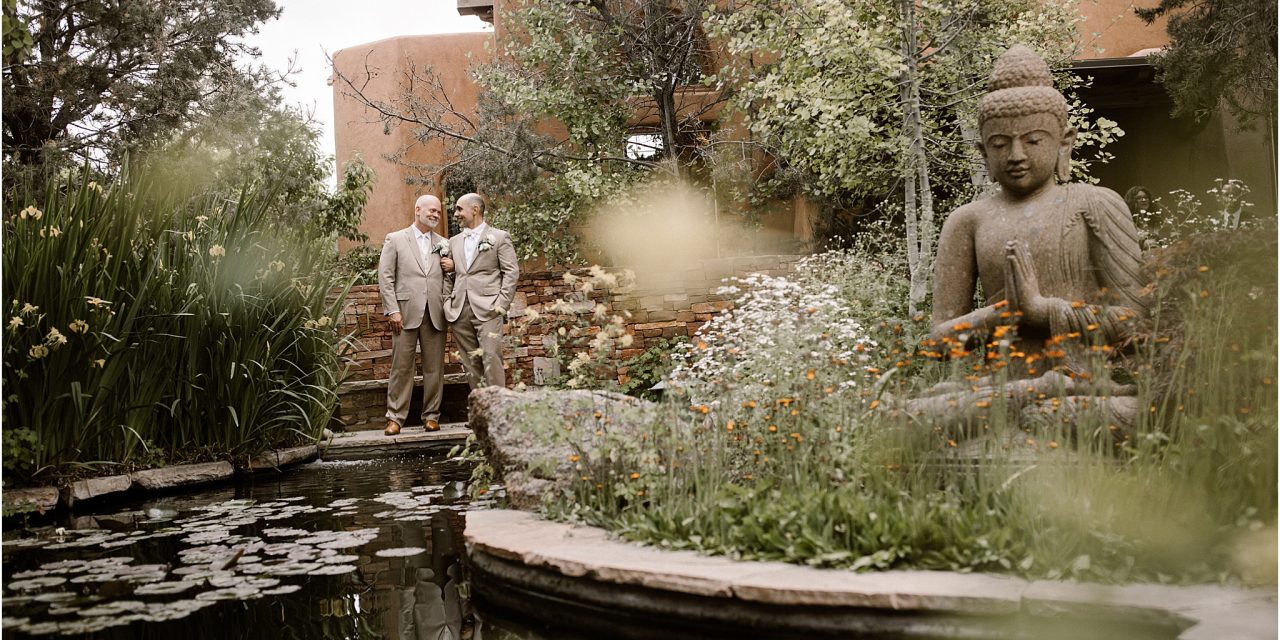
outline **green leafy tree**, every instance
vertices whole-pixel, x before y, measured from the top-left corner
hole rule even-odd
[[[1240,0],[1162,0],[1157,7],[1134,10],[1148,25],[1162,17],[1168,17],[1167,29],[1171,42],[1169,48],[1153,57],[1159,78],[1174,102],[1173,115],[1201,119],[1215,111],[1222,101],[1243,127],[1252,127],[1260,122],[1274,131],[1277,97],[1277,4],[1272,1]]]
[[[415,130],[415,145],[442,140],[450,150],[442,164],[415,165],[404,152],[391,158],[414,171],[422,182],[433,183],[444,172],[454,184],[466,184],[493,197],[500,222],[517,236],[522,258],[540,256],[552,263],[578,263],[578,235],[573,231],[593,205],[650,175],[698,178],[709,133],[705,115],[725,98],[722,93],[701,87],[708,66],[715,57],[701,29],[710,0],[527,0],[511,6],[503,15],[504,37],[495,62],[473,70],[482,91],[477,115],[462,113],[453,105],[432,69],[409,69],[402,83],[404,94],[389,102],[370,98],[361,91],[368,78],[379,71],[367,69],[359,75],[335,72],[347,94],[372,109],[384,126],[409,126]]]
[[[194,0],[90,0],[79,2],[48,0],[8,0],[5,5],[5,59],[3,117],[3,151],[6,162],[26,167],[60,154],[97,161],[119,157],[128,151],[169,139],[173,132],[221,114],[228,104],[254,105],[262,99],[261,88],[275,80],[267,69],[243,69],[237,61],[254,50],[241,39],[280,12],[272,0],[239,0],[211,3]],[[32,45],[25,49],[24,27],[29,33]]]
[[[333,170],[333,158],[320,151],[320,130],[308,117],[294,109],[282,105],[278,87],[264,88],[262,110],[230,109],[229,117],[199,122],[175,135],[165,144],[142,155],[142,163],[153,167],[153,171],[183,184],[197,185],[202,190],[232,194],[251,185],[266,197],[272,223],[300,231],[311,237],[343,237],[358,241],[368,238],[358,229],[374,178],[371,169],[358,157],[345,166],[335,188],[330,188],[329,180]]]
[[[851,3],[843,0],[756,0],[726,5],[712,20],[711,34],[726,40],[728,50],[740,54],[725,68],[723,82],[738,87],[736,101],[758,142],[789,170],[796,188],[810,195],[834,200],[860,198],[883,201],[883,207],[902,211],[910,284],[910,314],[918,314],[927,297],[937,225],[935,212],[967,200],[986,183],[985,168],[974,147],[977,140],[975,109],[994,59],[1008,46],[1019,41],[1039,49],[1052,63],[1063,65],[1072,58],[1075,15],[1067,2],[1024,0],[965,0],[944,3],[892,0]],[[1087,142],[1100,145],[1117,135],[1112,122],[1087,125]]]
[[[30,30],[27,25],[25,20],[19,17],[17,10],[17,0],[3,0],[3,60],[6,67],[13,61],[22,59],[29,55],[34,43]]]

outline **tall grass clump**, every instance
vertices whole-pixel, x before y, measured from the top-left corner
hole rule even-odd
[[[550,515],[598,524],[636,541],[739,557],[859,569],[913,568],[1010,572],[1026,576],[1118,582],[1133,580],[1274,582],[1276,501],[1276,242],[1270,234],[1230,232],[1193,236],[1150,256],[1152,316],[1142,338],[1115,353],[1101,345],[1079,344],[1089,370],[1071,372],[1070,378],[1096,381],[1091,397],[1062,398],[1051,384],[1043,387],[1038,420],[998,394],[976,403],[986,415],[972,430],[958,432],[898,410],[905,398],[945,381],[953,390],[1014,383],[1010,342],[998,338],[938,358],[938,346],[912,336],[912,322],[899,319],[902,282],[899,271],[858,249],[814,256],[788,278],[752,277],[738,282],[735,308],[709,323],[693,338],[671,378],[676,391],[636,446],[604,446],[580,456],[581,480],[566,499],[546,502]],[[1120,424],[1105,396],[1119,384],[1136,390],[1137,418]]]
[[[238,192],[195,191],[152,170],[124,169],[114,182],[100,185],[81,175],[56,177],[12,191],[4,213],[3,286],[5,310],[3,427],[5,480],[9,485],[53,480],[68,475],[111,472],[178,461],[244,458],[269,448],[314,440],[325,427],[335,404],[339,370],[336,324],[344,296],[328,297],[337,280],[331,269],[332,249],[296,230],[281,227],[272,217],[268,187],[249,186]]]

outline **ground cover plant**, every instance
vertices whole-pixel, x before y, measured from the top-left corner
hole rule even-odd
[[[67,172],[17,189],[4,215],[4,477],[7,487],[80,474],[100,475],[171,462],[216,459],[243,459],[265,449],[315,440],[327,423],[335,403],[340,364],[336,323],[344,295],[333,297],[329,289],[340,282],[329,266],[332,250],[321,241],[273,223],[267,187],[200,191],[177,181],[156,178],[162,171],[125,169],[106,185]]]
[[[984,375],[1000,377],[1015,354],[999,341],[945,358],[898,309],[905,284],[897,261],[878,260],[865,249],[815,255],[788,278],[753,277],[738,283],[737,306],[694,337],[671,378],[677,392],[638,443],[610,437],[609,415],[566,418],[565,431],[590,425],[600,442],[574,455],[579,477],[570,495],[549,497],[544,508],[550,516],[601,525],[630,540],[737,557],[859,569],[916,568],[1010,572],[1032,577],[1066,577],[1107,582],[1231,580],[1274,582],[1276,487],[1275,233],[1273,224],[1262,234],[1230,231],[1196,235],[1150,254],[1152,315],[1149,329],[1122,357],[1103,358],[1101,345],[1088,374],[1137,386],[1137,423],[1123,430],[1098,406],[1068,418],[1018,423],[1002,413],[998,397],[983,431],[971,438],[913,421],[894,406],[942,380],[965,385]]]

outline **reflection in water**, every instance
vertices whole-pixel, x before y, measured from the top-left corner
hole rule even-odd
[[[69,632],[95,638],[271,638],[379,638],[458,640],[472,636],[468,607],[458,594],[464,510],[484,507],[489,501],[468,504],[464,489],[470,466],[419,456],[369,461],[318,462],[285,473],[243,479],[236,484],[188,495],[159,497],[98,513],[80,513],[40,527],[5,532],[3,555],[5,637],[32,637]]]

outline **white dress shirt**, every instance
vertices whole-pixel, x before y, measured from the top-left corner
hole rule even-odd
[[[415,224],[413,228],[417,244],[420,250],[428,271],[429,272],[431,268],[431,262],[430,257],[432,249],[431,240],[431,230],[424,233],[420,231]]]
[[[478,246],[485,231],[487,231],[487,223],[483,222],[473,229],[464,230],[464,256],[466,260],[466,265],[469,269],[478,251]]]

